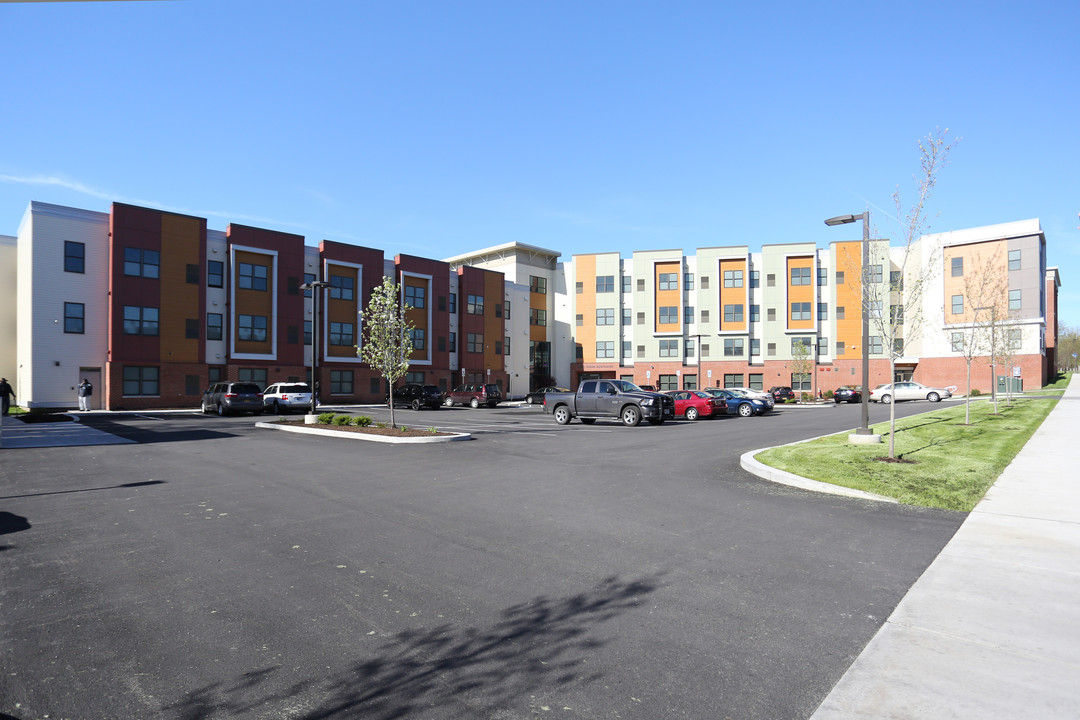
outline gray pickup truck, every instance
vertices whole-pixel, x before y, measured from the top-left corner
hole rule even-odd
[[[567,424],[576,416],[585,424],[591,424],[602,418],[619,419],[625,426],[637,426],[643,418],[651,424],[657,425],[675,417],[675,406],[673,397],[660,393],[644,391],[629,381],[600,379],[583,381],[576,392],[547,393],[544,398],[544,412],[553,415],[559,425]]]

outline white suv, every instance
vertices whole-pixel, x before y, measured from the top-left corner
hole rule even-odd
[[[278,382],[267,387],[263,394],[263,404],[265,409],[274,413],[281,413],[288,412],[294,409],[301,410],[308,410],[311,406],[311,390],[307,383],[296,382]]]

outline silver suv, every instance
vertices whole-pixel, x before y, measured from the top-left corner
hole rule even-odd
[[[267,387],[263,393],[263,407],[276,414],[296,410],[311,410],[311,391],[308,384],[300,382],[278,382]]]
[[[260,415],[263,411],[262,391],[255,383],[230,381],[215,383],[209,386],[202,396],[201,408],[203,413],[215,412],[222,416],[233,413],[248,412]]]

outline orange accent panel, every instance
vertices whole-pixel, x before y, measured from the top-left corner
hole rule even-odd
[[[813,330],[815,326],[816,309],[815,296],[815,285],[816,281],[813,257],[791,257],[787,259],[786,276],[788,303],[786,308],[787,318],[786,324],[788,328],[802,330]],[[792,303],[810,303],[810,319],[795,321],[791,320],[791,307]],[[810,285],[791,285],[791,269],[806,268],[810,270]]]
[[[746,259],[720,260],[720,327],[722,331],[744,331],[748,330],[749,317],[748,296],[749,274]],[[724,306],[731,304],[743,304],[743,322],[724,323]],[[741,270],[743,274],[743,286],[735,288],[724,287],[724,272]]]
[[[201,225],[198,218],[165,214],[161,215],[161,296],[163,300],[160,312],[160,357],[165,362],[198,363],[201,340],[205,331],[205,323],[200,308],[201,281],[204,271],[200,264]],[[199,328],[199,339],[186,339],[186,324],[187,319],[195,319]],[[200,284],[188,284],[187,279],[187,268],[189,264],[199,266]]]
[[[975,318],[974,306],[986,307],[996,305],[998,309],[998,317],[1007,317],[1008,299],[1007,239],[945,248],[943,252],[944,300],[945,324],[973,322]],[[952,277],[951,264],[954,257],[962,257],[964,261],[963,276]],[[964,313],[952,314],[952,295],[964,296]],[[1001,283],[999,295],[991,292],[993,285]]]
[[[405,316],[415,329],[424,331],[426,349],[413,352],[412,359],[426,360],[429,353],[431,339],[431,333],[428,327],[428,313],[432,295],[430,279],[406,275],[403,279],[403,287],[415,287],[424,289],[424,297],[425,307],[406,309]]]
[[[272,291],[274,280],[274,257],[246,251],[238,251],[235,255],[235,265],[232,269],[232,281],[236,290],[236,303],[231,320],[234,334],[239,323],[239,315],[263,316],[267,318],[267,340],[263,342],[236,342],[237,353],[270,354],[272,346],[271,341],[275,330]],[[239,267],[241,263],[266,266],[267,270],[267,291],[247,289],[240,289],[239,284]]]
[[[596,362],[596,257],[592,255],[574,256],[575,268],[575,282],[581,282],[583,286],[583,293],[578,295],[575,288],[575,313],[583,315],[583,325],[577,328],[575,319],[574,335],[577,343],[583,347],[583,362]]]
[[[668,262],[666,263],[656,263],[654,267],[654,282],[656,302],[654,313],[654,326],[657,332],[677,332],[681,330],[683,309],[681,286],[681,262]],[[676,307],[679,322],[661,324],[659,320],[659,307]],[[659,290],[659,283],[661,273],[666,274],[675,273],[677,281],[677,290]]]
[[[326,355],[333,357],[356,357],[356,348],[352,346],[336,346],[328,344],[331,322],[348,323],[353,324],[354,344],[359,344],[356,335],[360,326],[358,312],[359,308],[358,299],[362,294],[357,268],[329,263],[326,270],[328,279],[331,275],[353,278],[354,284],[354,299],[330,298],[329,288],[322,290],[323,294],[320,298],[320,313],[325,312],[326,318],[324,327],[320,329],[320,345],[326,347]],[[325,331],[325,340],[322,338]]]
[[[845,284],[836,284],[836,307],[845,307],[845,317],[840,319],[834,307],[833,311],[836,322],[837,337],[835,341],[844,343],[846,353],[839,358],[849,358],[855,355],[861,358],[861,349],[852,349],[855,345],[861,348],[862,338],[861,266],[862,248],[861,241],[836,243],[836,259],[837,267],[833,270],[845,273]]]

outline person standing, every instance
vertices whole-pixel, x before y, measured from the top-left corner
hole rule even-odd
[[[78,387],[79,405],[80,411],[90,411],[90,401],[93,391],[93,387],[89,380],[84,378]]]
[[[15,399],[15,393],[5,378],[0,378],[0,406],[2,406],[2,415],[5,416],[9,415],[10,401]]]

